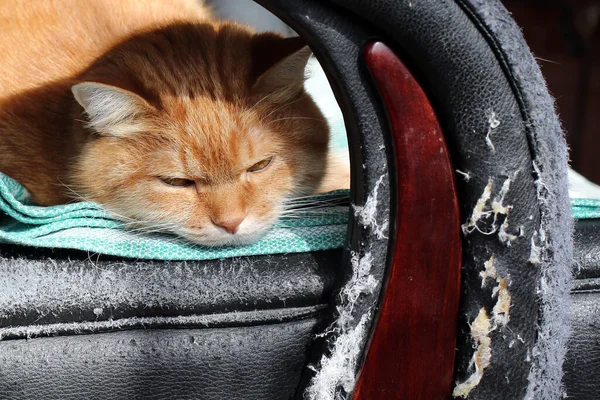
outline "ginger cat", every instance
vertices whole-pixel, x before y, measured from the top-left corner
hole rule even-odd
[[[39,205],[54,205],[82,199],[97,202],[119,219],[153,230],[172,232],[202,245],[225,245],[247,243],[260,238],[278,219],[290,198],[326,190],[340,180],[325,175],[328,153],[328,125],[303,87],[304,67],[311,53],[299,37],[285,39],[273,33],[257,34],[242,25],[211,20],[210,12],[194,0],[46,0],[42,1],[2,0],[0,8],[0,171],[21,182]]]

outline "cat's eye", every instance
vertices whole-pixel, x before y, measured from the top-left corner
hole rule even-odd
[[[253,165],[249,168],[246,170],[249,172],[259,172],[265,170],[271,163],[274,157],[270,157],[270,158],[260,161]]]
[[[192,180],[181,178],[168,178],[160,177],[160,180],[168,185],[176,187],[187,187],[193,185],[196,183]]]

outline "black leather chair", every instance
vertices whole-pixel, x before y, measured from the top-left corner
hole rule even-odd
[[[241,258],[200,262],[148,262],[101,257],[97,259],[69,251],[51,251],[1,246],[0,285],[0,399],[332,399],[447,398],[453,394],[474,399],[558,399],[566,392],[570,398],[590,399],[599,397],[591,366],[597,364],[595,288],[598,282],[598,224],[584,223],[576,225],[577,279],[573,305],[570,296],[573,263],[572,224],[567,188],[567,150],[553,105],[537,66],[512,19],[498,0],[259,0],[264,5],[305,38],[324,67],[346,118],[352,161],[352,205],[369,207],[369,215],[352,212],[346,248],[340,251]],[[423,102],[399,101],[393,90],[394,84],[405,80]],[[575,329],[562,378],[572,313]]]

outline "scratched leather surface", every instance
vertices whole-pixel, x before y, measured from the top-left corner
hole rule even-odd
[[[138,400],[153,399],[228,400],[237,399],[270,400],[287,399],[293,395],[305,360],[305,353],[316,318],[286,323],[239,328],[209,329],[136,330],[88,335],[50,337],[25,340],[9,340],[0,342],[0,399],[29,400],[112,400],[117,399]]]
[[[600,278],[600,221],[592,219],[590,220],[583,220],[577,221],[574,234],[575,248],[575,258],[576,264],[575,275],[578,280]]]
[[[469,182],[458,179],[463,219],[468,217],[489,179],[493,180],[493,197],[497,196],[503,182],[510,177],[512,186],[505,199],[505,205],[519,205],[511,210],[509,232],[515,235],[517,227],[523,227],[524,235],[513,242],[510,249],[494,235],[471,234],[465,239],[462,301],[460,315],[460,335],[456,379],[461,382],[470,374],[469,363],[473,350],[469,326],[482,306],[490,313],[496,301],[492,296],[493,284],[482,289],[479,274],[483,269],[483,263],[493,255],[498,261],[496,267],[501,275],[510,279],[511,304],[510,329],[498,329],[492,333],[492,362],[481,383],[472,393],[471,399],[515,399],[524,397],[530,365],[525,360],[535,341],[535,326],[538,310],[535,293],[538,277],[538,270],[528,263],[531,238],[539,223],[529,149],[523,121],[511,84],[490,47],[485,32],[476,28],[468,15],[453,1],[425,0],[404,1],[378,0],[366,2],[361,0],[333,0],[342,8],[347,8],[365,20],[376,21],[368,28],[392,36],[398,42],[394,46],[412,68],[431,99],[444,127],[455,168],[471,174]],[[336,30],[322,24],[322,48],[336,52],[328,61],[340,63],[342,71],[351,61],[341,53],[357,55],[356,47],[348,47],[353,33],[344,38]],[[350,90],[353,104],[364,104],[371,114],[372,98],[360,91],[361,83],[349,81],[341,85]],[[494,147],[493,152],[485,139],[489,128],[491,111],[500,122],[491,137]],[[374,180],[378,172],[370,167],[365,173],[365,181]],[[372,132],[365,119],[357,118],[364,130]],[[335,27],[337,17],[330,17],[328,23]]]
[[[576,278],[572,295],[572,319],[573,329],[564,366],[564,381],[568,398],[579,400],[595,400],[600,398],[600,382],[597,375],[600,370],[600,220],[586,220],[576,222],[574,235],[575,243],[575,263],[574,270]]]
[[[496,54],[490,47],[491,39],[485,31],[478,29],[475,22],[456,1],[425,0],[411,1],[375,0],[367,2],[360,0],[332,0],[337,4],[373,23],[373,28],[395,39],[394,46],[412,70],[428,94],[441,121],[455,168],[471,175],[468,182],[456,175],[462,219],[466,221],[489,181],[493,181],[491,199],[498,199],[502,184],[510,178],[510,189],[502,204],[514,206],[510,212],[508,233],[518,236],[518,228],[522,227],[523,236],[511,242],[510,247],[500,241],[497,234],[486,235],[475,232],[464,237],[461,306],[459,314],[459,337],[455,381],[464,381],[473,371],[470,365],[474,345],[470,333],[470,325],[483,306],[490,316],[498,298],[492,297],[494,285],[490,282],[483,288],[480,276],[485,262],[494,256],[497,272],[509,281],[509,290],[512,297],[509,324],[491,332],[492,352],[491,363],[478,386],[469,394],[472,399],[503,399],[512,400],[525,397],[531,364],[526,361],[536,339],[536,325],[539,307],[536,292],[539,270],[529,262],[531,238],[539,225],[539,215],[529,146],[522,115],[511,81],[503,69]],[[492,111],[500,124],[494,129],[491,138],[493,150],[486,141]],[[493,231],[494,227],[489,220],[479,224],[483,231]]]
[[[307,349],[314,337],[313,330],[322,317],[322,304],[326,303],[334,284],[339,251],[305,254],[241,258],[201,262],[142,262],[104,257],[90,259],[89,255],[72,252],[52,252],[2,246],[0,253],[12,263],[0,264],[0,335],[5,339],[0,342],[0,399],[266,399],[286,399],[294,394],[307,358]]]
[[[0,328],[12,325],[43,324],[60,322],[99,321],[132,317],[174,316],[295,307],[313,306],[325,301],[333,285],[340,252],[336,251],[272,256],[248,257],[199,262],[162,262],[127,260],[106,257],[94,258],[82,253],[63,251],[47,255],[47,251],[3,246],[0,251],[10,262],[0,264]]]

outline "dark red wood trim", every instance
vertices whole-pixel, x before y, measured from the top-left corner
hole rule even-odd
[[[453,170],[439,122],[423,90],[397,56],[382,42],[367,45],[365,56],[368,67],[375,81],[387,111],[394,141],[397,204],[393,256],[380,309],[354,393],[353,400],[426,399],[445,399],[450,398],[453,378],[462,255],[460,228],[460,218]]]

